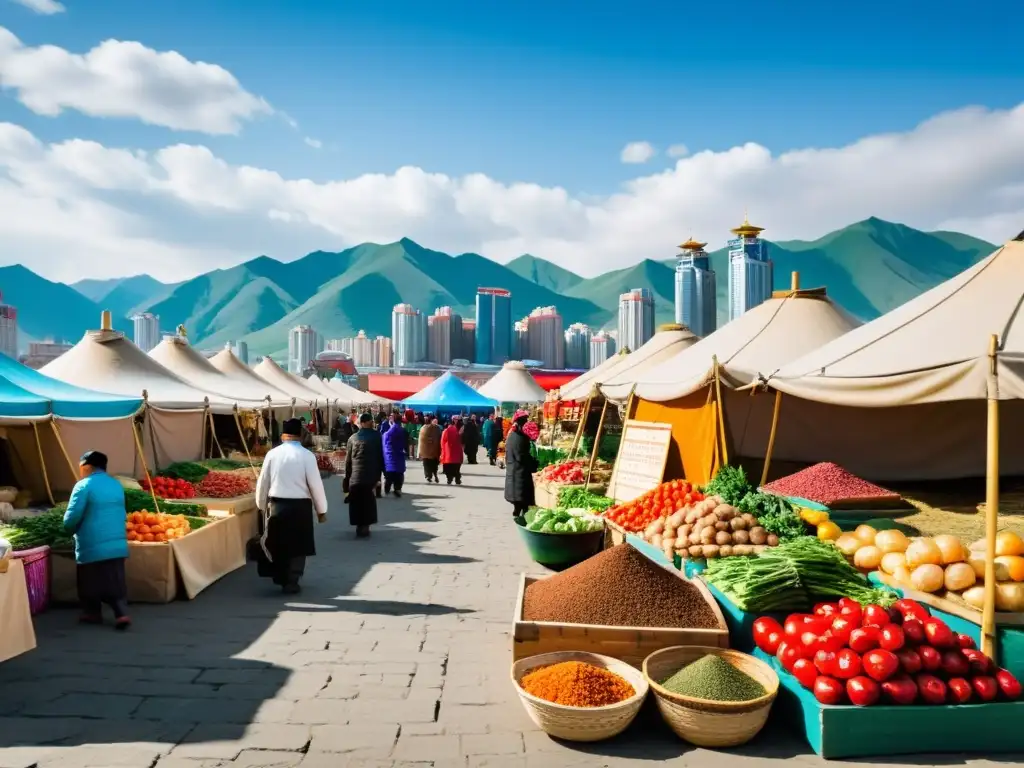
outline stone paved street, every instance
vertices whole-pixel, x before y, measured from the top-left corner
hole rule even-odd
[[[331,520],[317,529],[319,555],[309,563],[302,596],[286,599],[256,575],[254,565],[236,572],[190,602],[133,607],[135,626],[128,634],[77,626],[73,610],[53,610],[37,619],[38,650],[0,666],[0,768],[136,768],[293,768],[343,768],[416,765],[446,767],[621,766],[663,761],[669,765],[742,767],[755,764],[824,764],[778,726],[736,754],[694,749],[675,739],[653,711],[645,711],[626,734],[613,741],[586,746],[559,744],[538,731],[526,717],[509,680],[511,620],[518,574],[532,566],[508,520],[510,509],[501,497],[502,474],[488,466],[466,467],[464,487],[424,485],[416,462],[411,463],[406,497],[380,503],[381,522],[370,541],[354,541],[336,480],[330,484]],[[924,758],[913,764],[994,764],[983,760]]]

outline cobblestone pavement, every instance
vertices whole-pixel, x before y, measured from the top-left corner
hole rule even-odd
[[[646,711],[618,740],[586,746],[561,744],[538,731],[527,718],[509,681],[511,615],[520,571],[534,570],[508,520],[510,509],[501,497],[501,473],[487,466],[467,467],[463,487],[424,485],[413,461],[405,497],[380,503],[380,523],[369,541],[354,541],[336,480],[328,487],[333,509],[328,524],[317,528],[319,555],[308,564],[303,593],[295,599],[281,596],[249,566],[232,574],[190,602],[134,607],[135,627],[124,635],[107,628],[78,627],[71,610],[53,610],[37,619],[38,650],[0,666],[0,768],[214,768],[345,768],[389,766],[497,767],[644,765],[656,760],[674,766],[742,766],[769,763],[824,764],[800,742],[773,729],[740,752],[718,753],[692,748],[674,738],[653,711]],[[965,759],[925,759],[913,764],[965,764]]]

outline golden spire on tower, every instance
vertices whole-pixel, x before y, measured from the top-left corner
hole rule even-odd
[[[745,207],[743,224],[730,230],[731,232],[740,237],[757,238],[764,229],[753,225],[749,222],[747,211]]]
[[[692,236],[685,242],[678,246],[680,249],[691,252],[696,252],[702,250],[708,243],[697,242]]]

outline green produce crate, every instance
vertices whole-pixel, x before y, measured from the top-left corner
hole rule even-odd
[[[995,754],[1024,753],[1024,731],[1019,725],[1024,717],[1024,701],[952,706],[883,706],[863,707],[822,705],[769,655],[756,648],[753,655],[772,665],[781,680],[775,709],[783,716],[772,719],[777,723],[788,722],[801,731],[814,751],[823,758],[829,759],[918,754],[975,754],[983,756]]]
[[[525,526],[532,522],[537,512],[531,509],[526,515],[516,518],[517,527],[531,557],[534,561],[554,570],[560,570],[576,564],[602,551],[605,532],[602,528],[592,532],[580,533],[542,533],[528,530]]]

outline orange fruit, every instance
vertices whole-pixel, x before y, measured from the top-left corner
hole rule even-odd
[[[138,534],[133,531],[132,531],[127,534],[127,540],[130,541],[137,541],[138,539]]]
[[[151,533],[145,533],[142,538],[143,538],[143,541],[150,542],[154,541],[154,535]]]
[[[134,525],[131,521],[127,521],[126,524],[126,530],[130,532],[134,530],[135,526]]]
[[[163,542],[167,541],[167,536],[163,533],[158,533],[153,536],[155,542]]]
[[[137,533],[144,535],[150,533],[150,528],[146,525],[140,525],[135,528]]]

